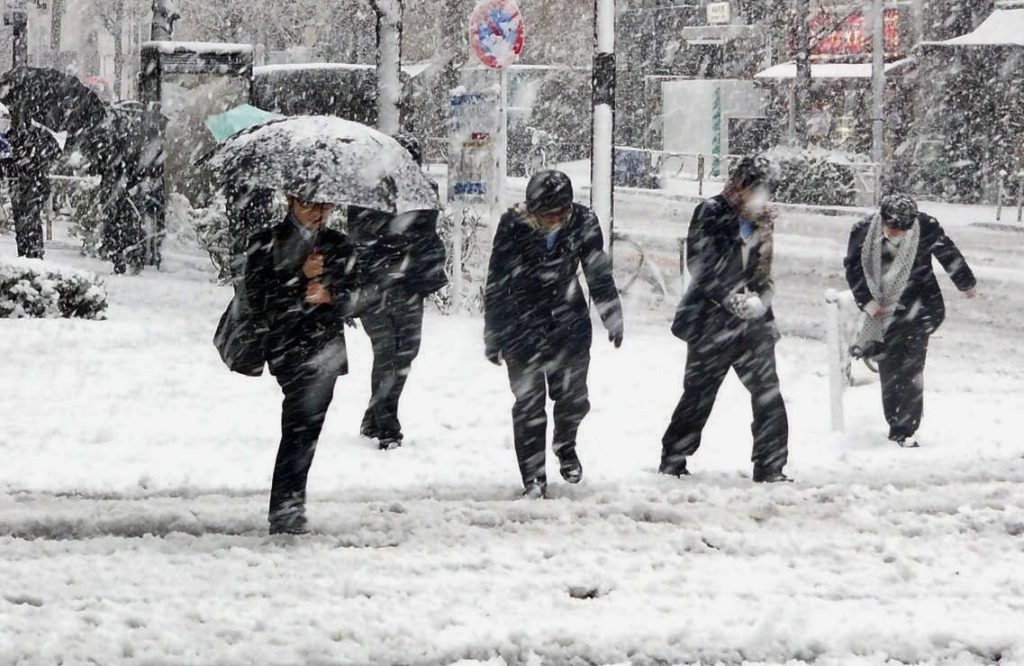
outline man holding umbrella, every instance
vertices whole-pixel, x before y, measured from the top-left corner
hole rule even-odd
[[[54,137],[42,127],[33,125],[20,109],[14,107],[11,116],[11,130],[7,137],[12,151],[12,172],[14,179],[11,194],[18,256],[41,259],[44,255],[44,245],[42,213],[50,194],[49,172],[61,151]]]
[[[396,214],[438,208],[437,196],[417,165],[396,141],[368,127],[333,117],[301,117],[270,121],[233,135],[203,160],[221,179],[221,183],[273,189],[287,193],[289,209],[286,221],[253,235],[232,306],[222,319],[214,341],[230,369],[249,375],[260,375],[265,361],[283,389],[282,432],[274,470],[268,518],[272,534],[305,534],[306,481],[337,378],[347,372],[344,320],[361,315],[387,285],[367,284],[360,275],[354,247],[346,235],[325,226],[335,204],[349,204]]]
[[[379,303],[362,315],[361,321],[372,345],[371,397],[361,424],[361,435],[377,441],[380,450],[392,450],[400,447],[404,437],[398,413],[399,402],[414,361],[419,352],[423,323],[425,297],[447,285],[445,270],[446,250],[437,232],[438,210],[413,211],[397,216],[366,208],[349,207],[348,226],[353,241],[359,249],[361,264],[367,280],[381,284],[390,283]],[[418,140],[410,135],[399,135],[394,138],[406,149],[417,164],[422,165],[422,151]]]
[[[266,362],[283,390],[282,435],[274,470],[268,518],[272,534],[300,534],[306,532],[305,503],[306,481],[337,379],[348,372],[343,320],[358,313],[359,281],[355,268],[354,249],[344,234],[324,227],[333,209],[330,204],[308,202],[294,196],[288,196],[289,212],[286,221],[252,236],[244,270],[245,309],[260,320],[267,334],[264,344]]]

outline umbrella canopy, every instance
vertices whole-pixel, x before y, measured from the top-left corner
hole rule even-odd
[[[216,171],[223,184],[232,183],[281,190],[307,201],[353,205],[396,214],[414,210],[435,210],[439,208],[438,198],[429,180],[406,150],[394,139],[365,125],[329,116],[302,116],[268,122],[233,135],[201,161]]]
[[[99,126],[106,114],[106,106],[98,96],[74,77],[54,69],[31,67],[17,67],[0,75],[0,101],[6,104],[12,112],[18,112],[56,132],[67,132],[73,136]]]
[[[243,104],[230,110],[210,117],[206,120],[205,124],[218,143],[222,143],[231,136],[241,131],[271,120],[284,119],[283,115],[266,111],[247,104]]]

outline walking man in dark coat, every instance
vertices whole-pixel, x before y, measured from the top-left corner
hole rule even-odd
[[[105,144],[105,161],[101,179],[101,189],[104,199],[105,222],[103,226],[102,239],[104,254],[111,260],[115,274],[123,274],[130,271],[135,275],[142,270],[145,260],[145,235],[143,229],[139,188],[142,178],[140,163],[145,145],[145,139],[142,133],[141,118],[128,109],[113,109],[111,113],[109,135]]]
[[[383,285],[380,302],[362,314],[360,319],[372,345],[371,397],[361,424],[361,435],[377,441],[381,451],[400,448],[404,436],[398,414],[399,402],[421,342],[425,297],[447,285],[445,270],[446,250],[437,232],[438,211],[413,211],[396,216],[369,209],[350,207],[348,214],[349,233],[360,255],[360,269],[367,283]],[[396,138],[409,152],[417,163],[422,164],[422,153],[417,140],[410,136],[401,135]]]
[[[774,286],[771,272],[774,244],[773,240],[774,218],[767,206],[772,188],[771,164],[763,157],[746,157],[738,163],[722,195],[711,198],[697,206],[688,230],[686,263],[692,281],[678,309],[671,331],[688,344],[683,394],[663,438],[660,473],[677,476],[688,475],[687,459],[699,449],[703,430],[715,404],[717,392],[731,368],[750,393],[753,412],[753,479],[757,482],[789,481],[783,471],[788,455],[788,420],[776,370],[775,346],[779,336],[772,309]]]
[[[51,191],[49,172],[55,160],[60,154],[60,148],[55,139],[45,129],[32,125],[31,120],[16,109],[12,109],[11,128],[7,138],[12,150],[11,170],[14,180],[11,193],[18,256],[41,259],[44,255],[43,212]]]
[[[592,327],[586,298],[576,275],[581,266],[593,301],[615,347],[622,345],[624,328],[622,310],[598,219],[588,208],[574,203],[573,187],[567,175],[557,171],[541,171],[532,177],[527,187],[526,202],[509,210],[500,220],[493,244],[485,295],[485,345],[487,358],[498,366],[504,358],[515,399],[513,418],[515,446],[526,497],[543,498],[546,492],[546,398],[549,393],[554,403],[554,428],[553,449],[559,460],[561,476],[570,483],[579,483],[583,470],[576,451],[578,428],[590,408],[587,385],[592,339]]]
[[[857,342],[850,351],[853,356],[873,358],[877,361],[881,380],[884,412],[890,429],[889,439],[902,447],[913,448],[919,446],[915,436],[923,416],[923,378],[929,339],[945,320],[945,304],[932,267],[932,257],[938,259],[958,289],[969,298],[975,298],[977,282],[966,260],[936,219],[920,212],[914,199],[903,193],[893,193],[883,198],[879,213],[858,222],[851,231],[845,266],[847,280],[858,305],[866,314]]]
[[[283,390],[282,433],[274,471],[269,510],[270,533],[275,534],[300,534],[306,531],[305,503],[307,478],[337,378],[347,373],[348,367],[343,320],[358,314],[361,298],[354,248],[345,235],[324,226],[331,212],[331,205],[305,202],[290,196],[288,219],[276,226],[257,233],[252,237],[244,271],[245,310],[258,318],[267,332],[264,345],[266,362]]]

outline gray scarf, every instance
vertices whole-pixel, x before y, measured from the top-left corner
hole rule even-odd
[[[882,318],[865,315],[856,345],[865,351],[883,341],[886,331],[894,319],[896,307],[899,303],[908,283],[916,259],[920,238],[920,226],[917,221],[906,234],[897,249],[896,255],[888,271],[883,276],[883,265],[882,256],[885,237],[881,214],[876,214],[873,219],[861,251],[861,260],[867,285],[874,300],[887,311]]]

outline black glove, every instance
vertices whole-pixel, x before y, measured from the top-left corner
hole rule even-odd
[[[608,331],[608,340],[613,343],[616,349],[620,348],[623,342],[624,334],[624,324],[621,315],[613,315],[605,324]]]
[[[611,330],[609,333],[609,341],[613,343],[616,349],[620,348],[623,342],[624,334],[621,329],[613,332]]]

